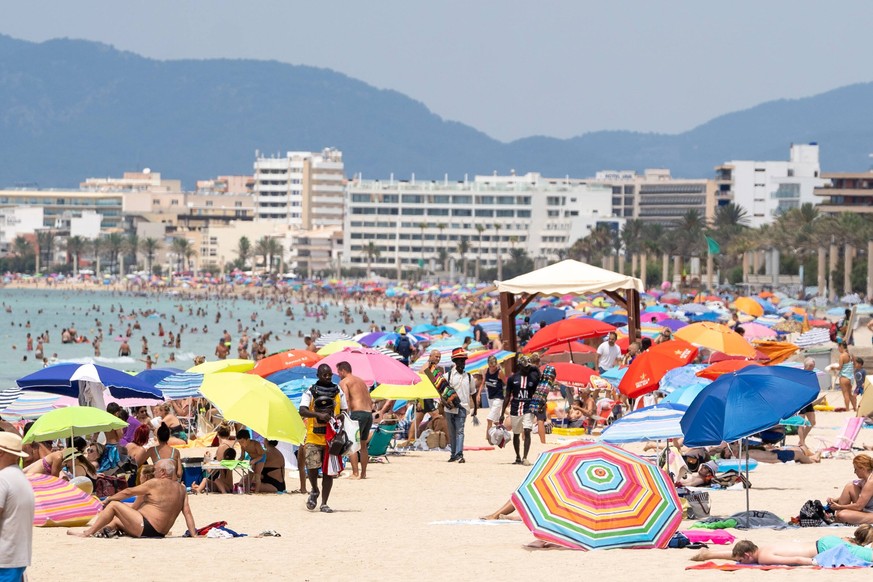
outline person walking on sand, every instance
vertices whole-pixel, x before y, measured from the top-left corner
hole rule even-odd
[[[342,412],[349,410],[343,391],[332,380],[332,370],[328,365],[322,364],[317,368],[318,380],[301,397],[299,411],[301,417],[308,420],[304,449],[305,466],[308,471],[311,489],[306,504],[307,509],[314,510],[317,504],[319,494],[318,481],[318,472],[324,465],[327,446],[327,423]],[[321,512],[332,513],[333,511],[327,504],[334,478],[323,471]]]
[[[450,355],[455,368],[447,370],[446,379],[448,385],[457,397],[457,407],[445,404],[445,412],[448,428],[451,453],[449,462],[465,463],[465,459],[463,454],[465,421],[469,410],[473,408],[473,417],[476,413],[475,389],[471,375],[464,371],[468,353],[462,348],[455,348]]]
[[[535,383],[530,382],[529,374],[530,360],[525,354],[517,357],[517,371],[508,379],[506,390],[507,396],[499,422],[502,426],[505,415],[506,408],[509,407],[513,437],[513,445],[516,456],[514,464],[526,466],[530,464],[527,459],[531,444],[531,434],[534,424],[534,415],[529,409],[530,400],[537,386]],[[523,458],[521,454],[521,437],[523,433],[524,439]]]
[[[24,571],[31,564],[33,527],[35,505],[33,489],[18,464],[20,460],[28,456],[22,449],[22,440],[18,435],[8,432],[0,432],[0,580],[15,582],[23,581]]]
[[[337,363],[337,371],[341,379],[339,385],[349,405],[351,419],[359,422],[360,446],[360,473],[358,465],[358,454],[354,454],[349,457],[352,468],[352,479],[365,479],[369,457],[367,449],[370,437],[370,431],[373,421],[373,404],[370,394],[369,389],[362,379],[352,374],[351,365],[345,361]]]

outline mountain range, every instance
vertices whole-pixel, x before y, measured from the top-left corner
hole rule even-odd
[[[36,43],[0,36],[0,186],[71,187],[88,177],[120,176],[122,172],[149,167],[192,188],[195,180],[230,174],[251,174],[256,150],[268,155],[335,147],[343,151],[347,175],[360,173],[366,178],[406,177],[414,173],[417,179],[458,179],[468,175],[536,171],[551,177],[586,177],[605,169],[669,168],[676,177],[711,177],[715,166],[731,159],[786,160],[790,143],[819,142],[823,172],[869,170],[873,141],[873,82],[851,85],[811,97],[768,102],[749,109],[720,116],[687,132],[675,134],[599,131],[568,139],[535,136],[503,143],[465,124],[444,120],[421,103],[395,91],[380,89],[328,69],[252,60],[153,60],[96,42],[64,39]]]

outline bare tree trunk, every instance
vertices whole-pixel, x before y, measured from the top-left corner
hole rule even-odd
[[[844,248],[844,294],[848,294],[852,293],[852,283],[851,278],[855,248],[850,244],[846,244]]]
[[[669,255],[666,253],[662,253],[662,282],[667,282],[671,281],[669,274]]]
[[[828,274],[828,297],[830,302],[834,301],[836,294],[834,275],[834,270],[835,272],[838,256],[838,246],[831,243],[829,251]]]
[[[639,261],[640,263],[640,278],[643,284],[644,290],[646,286],[647,268],[647,253],[641,253]]]
[[[826,274],[827,256],[827,250],[824,246],[817,249],[818,260],[817,269],[817,274],[818,296],[825,296],[826,292],[827,278]]]

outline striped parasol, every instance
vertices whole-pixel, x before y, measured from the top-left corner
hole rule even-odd
[[[612,443],[621,443],[671,439],[681,437],[683,433],[680,424],[681,419],[687,409],[687,406],[663,402],[628,413],[608,427],[602,434],[602,441]]]
[[[813,328],[795,339],[792,343],[801,348],[828,343],[831,341],[829,330],[824,328]]]
[[[0,390],[0,412],[18,400],[22,393],[21,389],[16,387]]]
[[[336,332],[331,332],[321,335],[315,340],[315,344],[319,349],[335,341],[339,341],[352,340],[352,336],[344,333]]]
[[[61,396],[39,392],[23,392],[18,388],[2,391],[3,402],[12,402],[0,408],[0,415],[7,420],[33,420],[61,406]],[[14,396],[17,391],[17,397]]]
[[[604,443],[573,443],[541,454],[520,486],[513,494],[511,500],[526,525],[537,538],[568,548],[586,550],[616,548],[665,548],[681,522],[682,512],[674,487],[662,470],[632,454]]]
[[[165,400],[173,400],[200,396],[199,389],[202,384],[204,376],[203,374],[190,372],[180,372],[166,377],[154,386],[161,391],[164,396]]]
[[[50,475],[26,475],[33,489],[35,498],[35,504],[34,525],[38,527],[74,527],[86,525],[101,510],[102,505],[97,498],[84,492],[68,482]]]

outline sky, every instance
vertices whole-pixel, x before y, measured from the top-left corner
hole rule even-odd
[[[614,0],[596,2],[580,0],[393,0],[320,2],[200,0],[151,0],[137,3],[99,0],[47,0],[4,4],[0,33],[35,42],[64,37],[99,41],[155,59],[253,58],[333,69],[377,87],[399,91],[419,101],[441,117],[464,123],[505,142],[537,134],[565,138],[603,129],[674,133],[686,131],[717,116],[775,99],[810,96],[853,83],[873,81],[870,65],[873,37],[868,31],[873,5],[869,0],[844,0],[828,3],[809,0],[734,0],[730,2]]]

